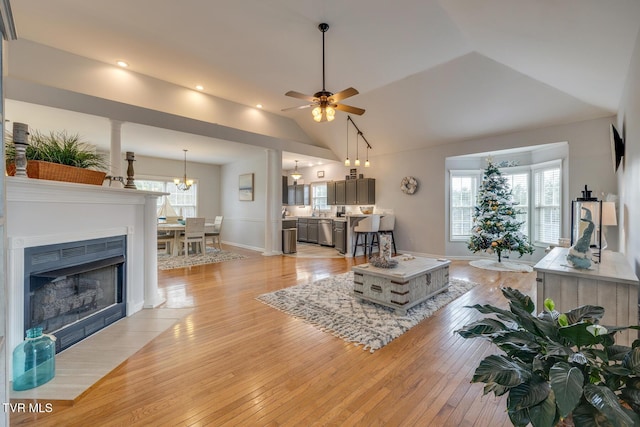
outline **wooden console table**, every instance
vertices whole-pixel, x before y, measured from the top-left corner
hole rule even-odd
[[[400,256],[393,258],[399,261],[398,267],[390,269],[378,268],[366,263],[352,267],[354,274],[354,293],[356,297],[377,303],[395,309],[397,313],[405,314],[408,309],[424,301],[434,295],[447,289],[449,282],[449,269],[450,261],[408,256]]]
[[[543,310],[543,303],[546,298],[550,298],[554,301],[557,311],[565,312],[586,304],[601,306],[605,308],[605,313],[600,323],[604,326],[629,326],[638,324],[638,279],[623,254],[609,251],[602,251],[602,263],[592,265],[591,269],[585,270],[571,267],[565,259],[569,249],[556,247],[533,267],[537,272],[537,299],[536,308],[538,312]],[[637,331],[633,330],[621,331],[616,336],[616,344],[630,345],[637,336]]]

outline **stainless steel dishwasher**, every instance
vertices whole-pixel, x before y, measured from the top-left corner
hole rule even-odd
[[[333,221],[330,219],[318,219],[318,244],[326,246],[333,246],[333,233],[332,229]]]

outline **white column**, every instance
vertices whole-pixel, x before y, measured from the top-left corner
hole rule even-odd
[[[282,163],[282,150],[266,149],[266,166],[265,209],[265,248],[263,254],[265,256],[282,255],[281,230],[282,185],[281,183]]]
[[[109,175],[112,177],[123,177],[122,171],[121,146],[121,135],[122,121],[110,120],[111,125],[110,146],[110,171]],[[120,188],[124,186],[123,181],[114,181],[112,180],[110,185],[117,188]]]
[[[164,302],[164,299],[158,294],[157,237],[157,196],[146,196],[144,210],[144,234],[145,238],[144,245],[144,308],[154,308]]]

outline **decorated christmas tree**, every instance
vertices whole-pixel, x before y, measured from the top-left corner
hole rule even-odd
[[[498,262],[501,262],[501,253],[506,252],[518,252],[520,256],[526,253],[532,253],[534,249],[529,243],[527,237],[519,230],[523,222],[516,219],[516,215],[522,213],[515,208],[513,197],[505,177],[503,177],[498,167],[488,160],[488,165],[484,173],[478,196],[478,203],[474,210],[472,234],[467,247],[474,252],[483,251],[490,253],[496,253],[498,257]]]

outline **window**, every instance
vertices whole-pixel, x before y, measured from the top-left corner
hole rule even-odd
[[[526,172],[506,173],[502,171],[502,176],[505,178],[513,197],[514,206],[520,213],[516,215],[516,220],[523,223],[521,224],[520,231],[526,235],[529,235],[529,184],[529,173],[528,170]]]
[[[315,183],[311,183],[311,193],[312,201],[311,199],[312,208],[315,209],[317,208],[320,211],[326,211],[330,210],[327,198],[327,186],[326,182],[319,182]]]
[[[473,222],[473,215],[477,200],[477,195],[479,184],[479,172],[452,171],[450,179],[450,235],[452,240],[465,240],[469,238]]]
[[[189,190],[183,191],[178,189],[172,180],[164,180],[160,179],[150,180],[142,180],[136,179],[135,183],[137,188],[141,190],[165,192],[169,193],[169,201],[177,214],[184,218],[189,217],[195,217],[197,214],[197,181],[192,185]],[[164,197],[158,197],[158,208],[162,205]]]
[[[535,191],[534,204],[534,217],[535,231],[532,242],[536,243],[545,244],[557,243],[560,236],[560,210],[561,188],[561,171],[559,163],[534,169],[534,187]]]
[[[522,222],[521,232],[528,236],[531,243],[540,246],[546,246],[550,244],[557,244],[560,236],[561,218],[561,193],[562,185],[561,160],[526,167],[520,167],[501,170],[502,176],[506,179],[512,194],[515,208],[523,213],[516,215],[517,220]],[[462,240],[469,240],[473,223],[473,215],[477,199],[477,194],[481,181],[481,172],[460,171],[450,170],[450,237],[451,241]]]

